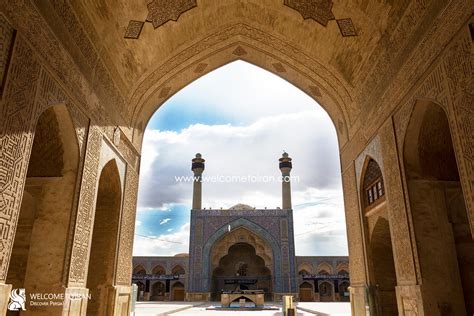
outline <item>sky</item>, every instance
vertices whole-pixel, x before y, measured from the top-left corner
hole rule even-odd
[[[292,181],[292,196],[296,255],[348,255],[343,203],[342,187],[337,137],[333,123],[323,108],[314,100],[297,88],[274,74],[243,61],[236,61],[213,71],[191,83],[173,96],[157,110],[150,120],[145,133],[142,151],[134,256],[166,256],[189,252],[189,226],[193,182],[179,181],[179,177],[192,176],[191,159],[199,152],[206,161],[204,175],[209,179],[203,183],[202,208],[227,208],[240,203],[259,208],[281,206],[281,182],[270,180],[279,178],[278,160],[285,150],[293,158]],[[222,182],[212,181],[213,177],[238,176],[248,180],[257,177],[260,181],[245,181]]]

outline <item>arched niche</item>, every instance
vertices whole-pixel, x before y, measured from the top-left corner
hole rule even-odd
[[[334,301],[334,286],[332,282],[326,281],[320,281],[318,285],[319,299],[322,302],[329,302]]]
[[[474,245],[470,229],[463,192],[463,188],[460,182],[459,173],[448,120],[444,109],[439,105],[429,100],[418,100],[414,105],[406,132],[403,150],[403,159],[410,211],[412,218],[419,263],[419,270],[421,275],[422,293],[425,297],[424,302],[425,313],[436,314],[470,315],[474,313],[474,277],[472,266],[474,259]]]
[[[305,262],[305,263],[300,264],[298,267],[298,274],[301,275],[309,275],[313,274],[313,268],[311,264]]]
[[[366,256],[368,275],[368,281],[371,291],[369,291],[370,299],[370,308],[373,313],[384,315],[398,315],[397,298],[395,289],[397,284],[390,226],[390,220],[388,207],[385,195],[385,185],[382,171],[379,164],[374,158],[367,156],[363,165],[360,189],[360,196],[363,220],[364,232],[364,237],[366,241]]]
[[[153,267],[152,271],[152,275],[160,276],[162,275],[166,275],[166,272],[165,268],[161,265],[157,265]]]
[[[299,286],[299,301],[304,302],[309,302],[314,300],[314,288],[312,284],[306,281],[303,281]]]
[[[210,262],[212,258],[213,246],[217,244],[219,240],[223,240],[228,233],[228,226],[234,227],[233,231],[240,228],[247,230],[264,241],[272,251],[272,258],[273,260],[271,272],[273,276],[279,275],[281,272],[281,264],[280,260],[281,256],[281,251],[275,238],[267,231],[257,224],[244,218],[239,218],[226,225],[221,226],[215,233],[208,238],[203,248],[203,265],[209,267],[209,269],[204,269],[203,274],[203,288],[209,289],[211,284],[211,278],[209,277],[212,272]],[[282,286],[281,279],[273,277],[272,282],[272,290],[278,291]]]
[[[327,262],[322,262],[318,264],[317,269],[317,274],[326,275],[334,274],[333,273],[333,269],[331,265]]]
[[[382,216],[378,216],[370,235],[367,254],[369,266],[369,275],[370,283],[375,289],[375,311],[381,315],[398,315],[396,293],[395,288],[397,284],[392,245],[389,223],[388,219]]]
[[[117,251],[118,235],[122,196],[120,176],[116,161],[113,159],[106,163],[101,171],[98,185],[93,230],[91,247],[87,280],[87,286],[92,298],[88,301],[87,310],[87,315],[103,315],[107,307],[107,293],[112,290],[115,280]]]
[[[151,289],[151,295],[150,299],[153,301],[161,301],[165,300],[166,288],[166,286],[164,282],[158,281],[156,281],[152,284]]]
[[[39,116],[34,133],[34,137],[24,190],[22,202],[6,283],[12,284],[13,288],[25,288],[27,292],[48,293],[63,293],[66,285],[65,275],[67,274],[69,245],[68,244],[76,199],[75,190],[77,179],[79,160],[79,148],[75,128],[66,105],[59,104],[48,108]],[[32,312],[53,313],[62,309],[53,307],[36,307],[31,308]]]
[[[179,281],[174,283],[173,283],[171,287],[171,299],[174,301],[184,301],[185,299],[185,287],[183,283]]]
[[[272,275],[270,270],[267,266],[264,259],[258,255],[254,246],[246,242],[237,242],[230,246],[225,253],[221,254],[218,264],[212,271],[212,279],[213,283],[212,290],[212,294],[214,298],[218,299],[218,295],[222,290],[229,291],[240,289],[244,290],[251,289],[264,290],[267,297],[271,297],[272,279]],[[257,283],[239,284],[241,283],[229,283],[230,280],[238,281],[253,280]]]
[[[351,301],[350,300],[349,289],[350,283],[347,281],[343,281],[339,283],[339,291],[340,301],[347,302]]]
[[[184,268],[181,265],[177,265],[173,267],[171,271],[173,275],[185,275],[186,273]]]
[[[133,275],[146,275],[146,269],[142,266],[144,265],[138,265],[133,268]]]

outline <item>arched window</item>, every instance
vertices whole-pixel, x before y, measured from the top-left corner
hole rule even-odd
[[[363,183],[364,205],[366,209],[367,209],[385,200],[385,190],[384,183],[381,170],[379,166],[375,160],[369,159],[366,167],[364,179]]]

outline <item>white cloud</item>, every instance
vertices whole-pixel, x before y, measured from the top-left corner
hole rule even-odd
[[[171,222],[171,218],[166,218],[162,220],[161,220],[159,224],[162,225],[163,225],[169,222],[170,220]]]
[[[193,82],[175,95],[167,102],[166,106],[170,106],[174,103],[187,104],[190,111],[197,109],[204,112],[217,113],[222,117],[227,117],[246,124],[267,116],[271,113],[289,114],[303,110],[310,110],[322,113],[326,113],[313,99],[293,85],[273,74],[254,65],[241,61],[237,61],[217,69]]]
[[[214,126],[199,124],[191,126],[179,132],[165,132],[150,130],[146,133],[144,148],[154,148],[143,152],[142,161],[148,166],[141,172],[140,180],[139,207],[144,208],[155,208],[164,207],[166,203],[178,203],[191,204],[192,182],[177,182],[176,177],[193,175],[190,169],[191,160],[196,152],[201,152],[206,160],[205,176],[266,176],[279,177],[278,160],[284,148],[294,158],[292,175],[298,177],[301,182],[292,184],[293,194],[311,187],[322,189],[334,189],[340,187],[339,159],[335,131],[325,115],[314,111],[304,112],[285,115],[279,115],[261,119],[252,124],[244,126],[220,125]],[[203,206],[217,208],[231,206],[238,203],[244,203],[259,207],[275,207],[280,205],[280,183],[203,183]]]
[[[180,227],[179,231],[169,234],[162,234],[153,238],[149,237],[148,238],[137,235],[135,236],[133,254],[135,256],[153,256],[151,255],[170,256],[179,253],[189,253],[189,238],[190,224],[188,223]]]
[[[325,115],[314,111],[267,117],[245,126],[222,125],[214,126],[199,124],[191,126],[179,132],[163,132],[155,130],[147,131],[144,148],[153,148],[153,152],[145,151],[142,158],[148,164],[147,172],[141,172],[140,195],[139,203],[141,208],[165,208],[170,203],[180,203],[191,205],[193,182],[176,182],[175,176],[193,176],[190,168],[191,160],[196,152],[201,152],[206,160],[205,176],[230,175],[255,175],[279,177],[278,161],[283,149],[287,150],[293,158],[293,166],[292,175],[299,177],[300,183],[292,183],[293,203],[295,207],[295,231],[306,233],[296,237],[296,249],[298,255],[332,254],[347,254],[338,150],[335,131]],[[238,203],[243,203],[262,208],[266,207],[273,208],[281,205],[281,186],[280,182],[266,183],[213,183],[205,182],[203,186],[203,207],[226,208]],[[164,224],[170,220],[166,218],[159,223]]]

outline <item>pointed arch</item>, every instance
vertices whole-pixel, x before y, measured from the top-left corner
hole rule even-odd
[[[319,263],[316,270],[317,272],[317,274],[333,274],[333,270],[332,265],[327,262],[323,261],[324,262]]]
[[[186,274],[186,272],[184,268],[179,264],[177,264],[172,268],[171,273],[174,275],[182,275]]]
[[[101,170],[98,184],[92,238],[88,271],[87,278],[87,286],[92,296],[101,298],[105,297],[108,288],[114,285],[115,280],[117,257],[118,234],[122,200],[122,190],[119,170],[115,159],[110,159]],[[90,301],[87,305],[87,315],[100,315],[106,312],[107,300],[101,299]]]
[[[146,271],[145,267],[141,264],[138,265],[133,268],[133,275],[143,275],[147,274]]]
[[[234,229],[241,227],[245,228],[264,239],[270,246],[273,252],[273,282],[275,289],[280,289],[281,285],[281,280],[275,276],[280,275],[281,267],[280,261],[281,253],[278,243],[274,237],[261,226],[244,218],[239,218],[228,224],[222,226],[212,235],[209,238],[206,242],[203,248],[203,266],[209,268],[203,270],[203,290],[209,291],[211,287],[210,268],[210,255],[212,246],[228,232],[228,225]]]
[[[331,118],[337,131],[340,148],[348,141],[348,130],[353,120],[354,108],[351,88],[349,84],[343,81],[339,75],[311,58],[305,58],[303,54],[298,54],[294,57],[289,57],[290,51],[294,52],[295,48],[288,49],[284,52],[271,47],[274,43],[268,43],[267,39],[278,41],[276,37],[270,36],[261,30],[255,29],[254,32],[249,32],[249,25],[238,24],[225,29],[231,32],[243,32],[246,36],[228,38],[224,46],[222,42],[222,30],[209,36],[208,40],[216,43],[207,42],[206,48],[189,47],[181,53],[145,75],[138,81],[131,98],[130,106],[133,110],[131,114],[131,126],[145,125],[153,113],[172,95],[203,75],[236,60],[241,60],[255,65],[288,81],[306,93],[311,97],[320,102]],[[184,54],[192,54],[195,58],[183,61],[188,65],[185,67],[171,67]],[[199,72],[193,71],[201,64],[207,65],[206,72]],[[319,71],[315,71],[303,65],[310,60]],[[279,63],[287,70],[283,72],[276,71],[274,64]],[[140,134],[134,134],[134,141],[141,148],[141,141]],[[247,53],[238,56],[232,52],[239,48]],[[279,47],[287,47],[282,41]],[[296,56],[304,58],[304,62],[299,60]],[[255,33],[262,35],[255,37]],[[163,70],[169,66],[168,71]],[[322,98],[323,94],[328,97]],[[221,40],[215,41],[218,37]]]
[[[365,160],[363,165],[362,172],[360,187],[361,197],[361,205],[365,213],[369,211],[380,204],[386,201],[385,195],[386,191],[385,186],[383,172],[379,164],[375,159],[368,155]]]
[[[163,265],[159,264],[158,264],[154,266],[152,270],[152,274],[155,275],[164,275],[166,274],[166,270]]]
[[[314,273],[313,268],[312,264],[311,264],[307,262],[302,262],[298,267],[298,273],[299,275],[310,274],[310,275]],[[303,273],[304,272],[306,273]]]
[[[35,125],[33,144],[29,161],[23,195],[6,283],[12,284],[14,288],[23,288],[27,290],[44,291],[63,293],[66,285],[64,277],[68,263],[70,247],[70,235],[73,228],[71,224],[75,211],[77,177],[80,158],[80,151],[75,127],[68,109],[63,103],[47,107],[39,116]],[[44,251],[47,244],[48,252]]]
[[[433,300],[432,306],[442,300],[452,307],[452,314],[474,314],[474,277],[471,272],[474,259],[474,247],[462,184],[458,167],[451,133],[451,129],[447,114],[443,106],[431,100],[423,99],[415,102],[408,124],[403,145],[403,161],[408,194],[409,205],[412,218],[418,257],[420,274],[423,285],[431,294],[427,301]],[[428,309],[425,313],[434,313],[437,311]]]
[[[320,301],[325,302],[335,301],[334,300],[334,285],[332,282],[326,281],[320,281],[318,285],[318,290],[320,297]]]

